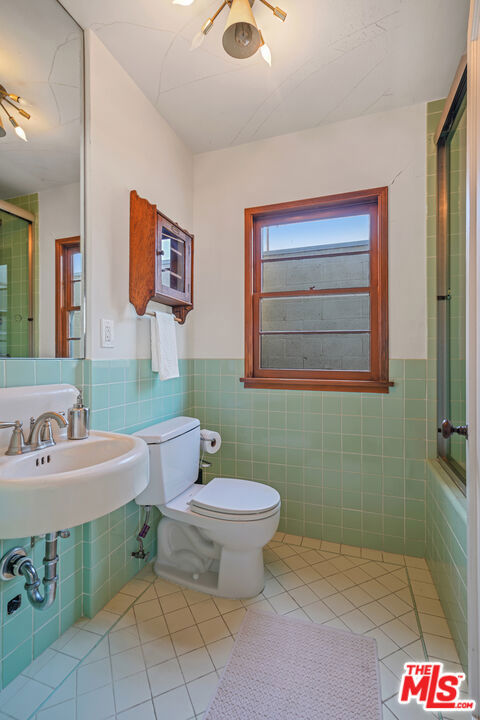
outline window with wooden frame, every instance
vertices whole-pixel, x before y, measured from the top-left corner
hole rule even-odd
[[[267,388],[377,392],[387,392],[390,385],[388,374],[388,228],[388,187],[254,208],[245,209],[245,377],[241,379],[248,388]]]
[[[82,258],[80,244],[80,237],[75,237],[57,239],[55,247],[56,261],[56,286],[55,290],[56,304],[56,357],[78,357],[78,344],[82,342],[83,333],[82,328],[83,319],[81,306],[82,302]]]

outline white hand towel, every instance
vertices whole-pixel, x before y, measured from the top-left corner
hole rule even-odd
[[[174,316],[165,312],[155,312],[151,322],[151,336],[152,372],[158,372],[161,380],[167,380],[173,378],[179,377],[178,359],[177,350]]]

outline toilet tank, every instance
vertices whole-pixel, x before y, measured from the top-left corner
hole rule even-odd
[[[149,447],[149,469],[150,478],[149,485],[136,499],[136,503],[140,505],[163,505],[179,495],[196,482],[198,475],[200,451],[200,423],[198,419],[187,417],[178,417],[144,428],[134,434],[143,438]]]

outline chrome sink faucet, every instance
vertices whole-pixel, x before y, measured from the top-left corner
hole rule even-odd
[[[52,434],[51,420],[55,420],[60,428],[64,428],[69,424],[64,416],[60,413],[52,411],[48,411],[41,414],[36,420],[32,420],[30,431],[27,441],[25,441],[22,427],[22,423],[18,420],[14,422],[0,422],[0,429],[12,427],[13,429],[8,449],[5,454],[9,456],[23,454],[53,446],[56,444]]]

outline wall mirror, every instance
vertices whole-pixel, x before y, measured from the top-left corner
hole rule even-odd
[[[85,344],[84,329],[83,175],[84,129],[84,46],[83,31],[57,0],[3,0],[2,5],[0,31],[0,357],[83,357]]]

